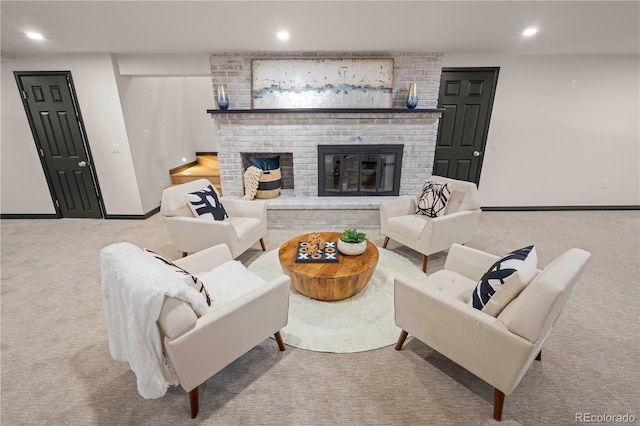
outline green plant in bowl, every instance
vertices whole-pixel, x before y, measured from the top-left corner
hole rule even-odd
[[[340,237],[340,240],[346,243],[360,243],[366,240],[366,234],[364,233],[359,232],[355,229],[346,229]]]

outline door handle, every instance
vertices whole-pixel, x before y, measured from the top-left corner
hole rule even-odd
[[[473,152],[473,156],[475,157],[479,157],[480,156],[480,152],[476,150],[476,151]]]
[[[87,166],[87,162],[85,161],[80,161],[78,164],[79,167],[85,167]]]

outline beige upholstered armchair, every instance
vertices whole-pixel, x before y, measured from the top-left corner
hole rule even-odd
[[[552,330],[590,256],[588,252],[576,248],[566,251],[541,271],[534,269],[532,281],[494,317],[468,304],[477,283],[499,257],[465,246],[454,244],[449,250],[443,270],[435,272],[419,282],[401,277],[395,278],[395,324],[403,330],[396,345],[396,350],[400,350],[408,334],[421,341],[494,387],[494,418],[501,421],[504,398],[514,390],[535,359],[540,360],[542,346]]]
[[[100,253],[103,301],[109,337],[109,348],[113,359],[127,362],[136,375],[139,394],[145,398],[158,398],[164,395],[169,385],[181,385],[190,396],[191,417],[195,419],[199,406],[198,387],[221,370],[270,336],[274,336],[281,351],[286,350],[279,330],[287,324],[290,288],[290,280],[285,274],[267,282],[247,271],[241,263],[233,260],[227,246],[219,245],[171,262],[144,251],[133,244],[119,243],[105,247]],[[192,275],[201,278],[208,288],[214,288],[216,293],[198,292],[198,285],[189,285]],[[211,306],[207,306],[206,298],[212,300]]]
[[[234,259],[254,244],[260,242],[262,250],[266,250],[263,239],[267,231],[267,211],[265,202],[220,197],[220,201],[229,217],[224,220],[214,220],[195,217],[188,205],[185,194],[200,190],[208,186],[210,182],[205,178],[167,188],[163,191],[160,213],[164,216],[171,237],[177,250],[184,254],[193,253],[218,244],[227,244]]]
[[[447,249],[454,243],[464,244],[470,241],[477,227],[481,212],[478,191],[474,183],[436,176],[432,176],[429,180],[441,183],[448,183],[451,193],[443,215],[438,217],[431,217],[421,214],[417,214],[418,196],[404,196],[380,203],[380,218],[381,232],[385,237],[383,247],[387,247],[389,239],[393,240],[423,254],[423,271],[426,272],[428,255]]]

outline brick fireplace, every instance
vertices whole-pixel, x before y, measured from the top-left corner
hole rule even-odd
[[[296,197],[318,196],[318,166],[317,145],[343,145],[400,144],[404,145],[399,195],[416,194],[422,183],[431,173],[439,113],[420,112],[416,113],[270,113],[228,112],[215,116],[222,189],[225,195],[243,196],[243,175],[245,168],[241,154],[249,152],[266,156],[287,152],[292,153],[293,192]]]
[[[423,110],[436,108],[441,70],[441,53],[369,52],[257,52],[214,54],[210,55],[213,86],[224,83],[230,102],[229,110],[212,116],[215,123],[217,147],[223,193],[227,196],[243,196],[243,174],[247,164],[242,155],[247,153],[269,156],[284,153],[291,154],[293,185],[292,193],[297,197],[318,197],[318,166],[317,145],[350,145],[399,144],[404,145],[399,195],[417,194],[423,181],[431,175],[440,113]],[[315,110],[303,111],[251,110],[251,59],[258,58],[332,57],[336,58],[355,57],[367,57],[371,58],[390,57],[394,58],[393,108],[399,110],[361,110],[353,111]],[[417,110],[406,110],[405,100],[409,83],[417,83],[419,102]]]

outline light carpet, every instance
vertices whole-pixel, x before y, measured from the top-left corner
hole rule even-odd
[[[292,288],[290,301],[288,325],[281,330],[284,343],[295,347],[319,352],[350,353],[367,351],[390,345],[396,342],[400,332],[399,328],[395,326],[394,316],[393,295],[394,278],[399,274],[417,279],[425,278],[423,272],[407,259],[388,250],[379,248],[379,262],[371,279],[363,290],[351,298],[339,301],[328,302],[315,300],[302,295]],[[263,254],[247,268],[268,281],[283,274],[278,257],[278,250],[273,250]]]
[[[166,425],[223,426],[374,425],[576,425],[576,413],[631,414],[640,419],[640,256],[640,211],[579,211],[483,212],[477,231],[468,246],[499,255],[527,244],[536,244],[540,266],[545,266],[568,248],[579,247],[593,254],[543,350],[543,361],[534,363],[514,392],[506,397],[502,424],[492,419],[493,387],[411,336],[399,352],[392,345],[376,350],[347,354],[316,352],[289,346],[281,353],[273,339],[266,340],[208,380],[200,392],[200,411],[196,420],[190,420],[188,394],[180,387],[171,387],[163,398],[148,400],[138,396],[136,378],[126,363],[114,362],[110,355],[100,287],[99,251],[107,245],[125,240],[175,260],[182,255],[173,245],[163,218],[159,213],[145,220],[39,219],[1,219],[0,317],[0,425],[78,425],[95,426]],[[281,230],[268,229],[265,239],[268,250],[275,249],[291,238],[317,230],[312,228]],[[409,259],[420,269],[423,255],[391,241],[387,249]],[[246,266],[264,254],[258,243],[237,258]],[[429,255],[428,273],[443,269],[447,252]],[[367,237],[379,246],[385,240],[379,229],[367,229]]]

